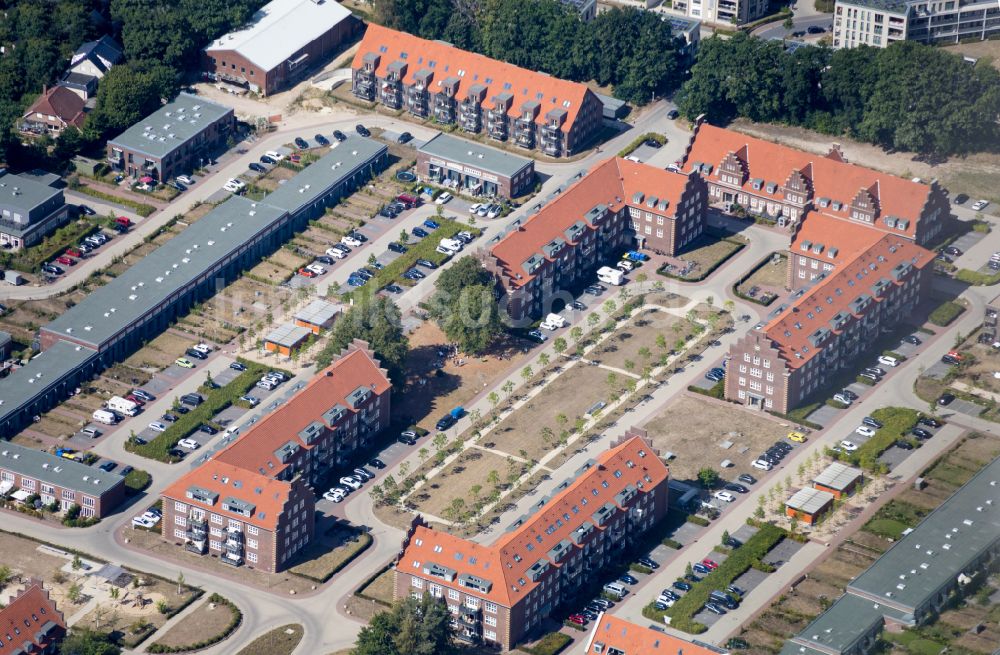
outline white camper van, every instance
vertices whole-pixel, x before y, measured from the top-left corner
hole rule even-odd
[[[624,272],[618,269],[605,266],[598,269],[597,274],[598,281],[617,286],[624,284],[625,280]]]
[[[107,406],[109,410],[127,415],[128,416],[136,416],[139,412],[139,406],[134,402],[118,396],[114,396],[108,401]]]
[[[96,410],[92,415],[92,419],[96,422],[108,425],[115,425],[117,421],[117,417],[113,412],[105,410]]]

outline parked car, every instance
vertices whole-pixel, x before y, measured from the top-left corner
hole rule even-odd
[[[672,587],[679,590],[684,591],[689,591],[692,589],[692,585],[689,583],[681,580],[677,580],[672,583]]]
[[[382,460],[378,458],[374,458],[367,463],[374,468],[378,469],[382,469],[386,468],[386,464]]]
[[[425,219],[423,223],[424,226],[432,230],[437,230],[441,225],[436,221],[432,219]]]
[[[200,431],[206,434],[210,435],[214,435],[218,433],[218,430],[209,425],[205,424],[201,424],[198,429]]]
[[[542,343],[549,338],[539,330],[535,329],[528,332],[527,335],[530,338],[540,343]]]
[[[921,345],[922,341],[918,337],[914,335],[909,335],[903,338],[904,342],[917,346]]]
[[[718,568],[718,564],[714,561],[708,558],[704,558],[701,563],[707,567],[711,570]]]
[[[757,480],[752,476],[748,474],[741,474],[737,479],[741,482],[748,484],[755,484]]]
[[[840,442],[840,447],[844,450],[848,452],[853,452],[858,450],[858,446],[853,442],[845,439]]]
[[[404,132],[399,135],[398,140],[397,138],[398,143],[403,144],[407,143],[413,139],[413,135],[408,132]]]
[[[406,253],[408,249],[403,245],[397,242],[390,242],[387,247],[388,250],[401,254]]]
[[[398,441],[407,445],[415,445],[417,441],[417,433],[408,430],[401,433],[398,439]]]
[[[952,403],[956,398],[954,394],[948,393],[944,393],[939,397],[937,401],[938,405],[942,406],[946,406]]]
[[[728,503],[735,501],[735,496],[727,491],[718,491],[713,494],[713,497],[716,499]]]
[[[761,459],[758,459],[751,463],[753,467],[762,470],[766,471],[770,471],[773,467],[773,465],[765,460]]]
[[[855,433],[865,437],[869,438],[875,435],[875,429],[866,425],[862,425],[856,428]]]
[[[571,623],[581,626],[585,626],[587,623],[587,618],[580,614],[572,614],[567,617],[567,620]]]
[[[923,416],[917,421],[919,425],[923,425],[934,428],[938,428],[942,426],[942,422],[930,417]]]
[[[426,259],[416,259],[415,264],[416,264],[425,268],[432,269],[436,269],[438,266],[434,263]]]
[[[436,423],[435,428],[437,431],[442,432],[448,429],[454,425],[458,420],[451,414],[446,414]]]
[[[342,131],[338,130],[334,130],[332,134],[337,141],[340,142],[346,141],[347,137]]]
[[[913,450],[914,446],[907,441],[903,440],[898,440],[893,444],[898,448],[904,450]]]
[[[353,490],[357,490],[361,488],[362,483],[352,476],[344,476],[339,479],[339,483],[348,487]]]
[[[638,579],[630,574],[626,573],[619,576],[619,582],[626,584],[632,584],[630,585],[638,584]]]
[[[833,396],[833,400],[841,403],[847,405],[851,405],[853,401],[850,397],[841,392],[839,392]]]
[[[918,438],[923,440],[928,439],[933,437],[933,433],[930,432],[922,428],[916,427],[911,430],[911,434]]]
[[[178,441],[177,445],[183,448],[194,450],[200,448],[200,444],[196,441],[190,438],[186,438]]]
[[[331,501],[336,503],[340,503],[345,499],[345,495],[340,491],[336,488],[332,488],[323,494],[323,498]]]
[[[250,162],[248,166],[250,170],[260,173],[265,173],[267,170],[262,164],[254,162]]]
[[[699,563],[692,564],[692,571],[706,575],[712,571],[709,568],[703,564]]]
[[[450,201],[453,197],[450,193],[446,192],[442,192],[435,200],[435,204],[441,205],[445,204]]]
[[[725,489],[730,491],[734,491],[738,493],[748,493],[749,489],[741,484],[733,483],[729,483],[725,485]]]
[[[971,205],[971,209],[975,211],[980,211],[985,208],[989,205],[989,201],[981,199],[975,202]]]
[[[355,130],[356,128],[357,133],[363,137],[370,137],[371,135],[370,131],[366,127],[361,124],[357,124]]]
[[[658,569],[660,565],[654,560],[647,556],[637,558],[637,562],[642,565],[652,569]]]

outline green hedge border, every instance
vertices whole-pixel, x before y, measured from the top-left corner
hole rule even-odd
[[[661,267],[656,271],[659,275],[682,282],[693,283],[703,281],[724,264],[743,250],[748,244],[735,239],[731,235],[718,239],[739,246],[725,256],[716,261],[698,276],[692,278],[682,277],[665,271],[665,267]]]
[[[944,302],[931,312],[928,317],[929,322],[939,327],[947,327],[965,311],[965,307],[958,303],[949,300]]]
[[[746,301],[765,307],[769,306],[776,300],[776,296],[765,303],[756,298],[751,297],[739,291],[739,287],[743,284],[759,270],[770,263],[775,253],[785,251],[776,251],[763,258],[736,281],[731,287],[733,294]],[[788,253],[785,257],[787,264]]]
[[[76,191],[95,198],[130,208],[142,217],[147,217],[158,210],[154,206],[100,191],[84,184],[82,184],[70,190]]]
[[[320,578],[293,571],[293,567],[288,568],[291,574],[310,581],[322,584],[330,580],[334,575],[342,570],[356,559],[370,547],[374,540],[368,532],[362,532],[360,535],[361,545],[351,555],[340,562],[328,573],[324,577]]]
[[[667,143],[668,141],[667,137],[658,133],[652,132],[647,132],[637,137],[617,154],[618,157],[625,157],[629,155],[641,146],[647,140],[652,139],[661,145],[661,147]]]
[[[573,638],[559,631],[546,634],[531,647],[523,646],[518,648],[519,651],[533,655],[556,655],[564,650],[573,642]],[[573,626],[578,628],[580,626]]]
[[[387,603],[382,600],[366,594],[361,591],[369,586],[379,577],[394,567],[391,562],[380,568],[361,583],[352,594],[356,597],[371,601],[385,607],[391,607],[391,603]]]

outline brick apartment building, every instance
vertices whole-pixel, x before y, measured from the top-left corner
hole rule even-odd
[[[333,0],[273,0],[255,12],[248,25],[220,37],[205,48],[202,59],[203,68],[208,78],[238,86],[266,96],[281,90],[324,62],[358,31],[362,24],[347,9]]]
[[[582,650],[567,652],[578,652],[587,655],[725,655],[727,650],[701,643],[693,643],[650,627],[641,626],[603,612],[593,624],[590,634],[583,642]]]
[[[208,553],[230,563],[274,572],[284,568],[289,560],[312,539],[315,504],[315,486],[324,481],[334,467],[344,466],[357,451],[371,447],[375,436],[389,424],[391,384],[366,343],[355,340],[333,364],[316,375],[309,383],[278,410],[270,413],[226,449],[163,491],[164,509],[163,537],[199,554]]]
[[[827,233],[827,243],[818,245],[821,252],[837,251],[833,270],[819,273],[813,281],[802,284],[797,274],[794,282],[804,293],[790,304],[783,304],[769,314],[762,326],[754,328],[732,345],[725,385],[726,398],[748,406],[784,414],[824,386],[843,369],[857,366],[860,357],[883,332],[909,316],[930,285],[932,253],[900,235],[880,234],[874,243],[852,252],[834,245],[853,241],[851,234],[866,228],[837,221]],[[803,270],[797,261],[800,252],[816,253],[818,244],[802,241],[793,243],[789,267]]]
[[[683,170],[700,172],[708,184],[709,202],[727,207],[738,205],[753,215],[764,217],[794,233],[807,216],[819,214],[869,226],[883,232],[900,235],[922,245],[928,243],[942,228],[950,209],[946,192],[934,181],[926,183],[905,179],[848,162],[836,144],[825,157],[770,142],[700,121],[683,157]]]
[[[190,173],[217,152],[225,148],[228,140],[235,135],[235,115],[233,109],[191,94],[182,92],[172,101],[129,128],[106,144],[107,161],[113,169],[137,180],[147,176],[157,183],[169,181],[178,175]]]
[[[482,256],[485,267],[495,275],[506,297],[506,311],[515,321],[527,316],[544,316],[559,295],[587,279],[597,267],[619,259],[623,248],[638,247],[676,254],[702,234],[706,220],[707,194],[704,182],[698,174],[685,175],[619,158],[611,158],[599,164],[585,176],[521,225],[513,227]]]
[[[929,2],[925,0],[838,0],[835,5],[832,35],[834,48],[849,48],[865,45],[884,48],[898,41],[911,40],[927,43],[955,43],[993,38],[1000,33],[1000,5],[993,0],[954,0],[946,2]]]
[[[80,506],[80,516],[87,518],[103,518],[113,512],[125,499],[125,481],[123,476],[103,471],[76,461],[5,441],[0,446],[0,496],[22,500],[37,494],[40,501],[46,505],[57,503],[61,513],[76,505]]]
[[[459,49],[443,42],[427,40],[370,23],[353,61],[352,92],[356,97],[446,125],[456,125],[467,133],[484,133],[491,139],[511,143],[555,157],[571,155],[583,149],[594,139],[602,125],[603,107],[601,101],[583,84],[563,80]]]
[[[53,655],[58,652],[58,645],[66,634],[66,625],[64,617],[43,586],[42,579],[32,578],[27,581],[25,588],[15,594],[6,607],[0,610],[0,655]]]
[[[506,532],[488,546],[429,529],[418,516],[405,538],[395,564],[395,598],[426,593],[446,601],[460,640],[493,644],[508,650],[543,623],[544,619],[562,603],[571,600],[576,592],[612,561],[621,550],[666,515],[668,497],[668,469],[638,431],[633,431],[607,452],[586,463],[551,496],[537,503],[533,512],[519,518]]]

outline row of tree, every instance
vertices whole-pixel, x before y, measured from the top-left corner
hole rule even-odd
[[[784,123],[851,137],[887,148],[939,156],[997,149],[1000,144],[1000,73],[988,64],[974,66],[943,50],[913,42],[902,42],[885,49],[866,47],[836,50],[808,47],[786,52],[781,42],[760,40],[741,33],[729,39],[711,38],[702,41],[691,76],[677,96],[680,109],[690,120],[703,113],[716,125],[741,117],[760,122]]]
[[[460,47],[533,70],[544,71],[556,77],[583,82],[594,80],[600,86],[611,85],[616,97],[638,104],[649,102],[654,95],[660,96],[675,90],[683,79],[684,71],[678,57],[679,40],[672,34],[670,24],[655,13],[631,8],[614,7],[601,12],[591,22],[582,22],[574,9],[555,0],[374,0],[377,22],[430,39],[443,39]]]

